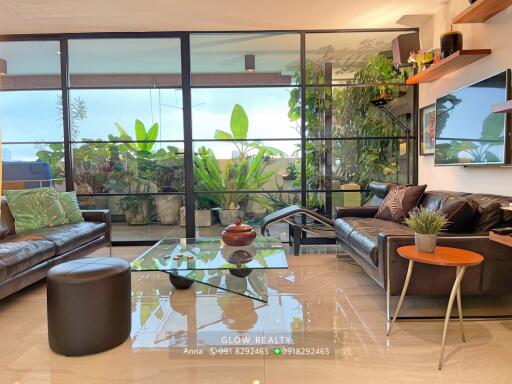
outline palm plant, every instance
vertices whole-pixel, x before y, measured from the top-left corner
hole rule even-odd
[[[202,146],[194,156],[195,175],[198,183],[197,190],[212,192],[208,197],[219,207],[225,209],[229,209],[234,206],[239,206],[242,201],[246,199],[258,201],[259,197],[251,195],[243,191],[260,189],[274,174],[273,172],[264,172],[267,159],[263,150],[258,151],[256,155],[234,161],[230,161],[224,170],[221,170],[219,163],[212,150]],[[228,193],[216,193],[214,192],[232,191]]]

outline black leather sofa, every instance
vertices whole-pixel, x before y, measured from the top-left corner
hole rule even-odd
[[[14,220],[4,197],[2,197],[0,219],[0,299],[13,293],[46,277],[47,270],[60,263],[82,257],[97,249],[111,245],[111,219],[109,210],[94,210],[82,211],[85,222],[76,223],[29,231],[19,235],[15,233]]]
[[[389,189],[390,184],[372,182],[368,185],[373,195],[370,201],[360,208],[338,208],[335,228],[338,245],[351,256],[368,275],[387,291],[388,307],[389,312],[389,296],[400,295],[408,266],[408,262],[397,254],[397,247],[414,244],[414,233],[403,224],[373,218]],[[445,191],[428,191],[423,194],[419,204],[427,208],[440,209],[450,197],[465,197],[476,203],[478,209],[468,230],[460,233],[441,233],[438,238],[438,245],[451,246],[471,250],[483,255],[485,259],[483,264],[468,269],[462,284],[462,292],[466,295],[503,295],[511,293],[512,269],[512,249],[489,239],[489,230],[493,228],[512,226],[512,212],[500,209],[499,206],[508,206],[512,201],[512,197],[486,194],[475,194]],[[415,268],[408,290],[408,295],[449,295],[454,279],[454,270],[450,268],[443,268],[419,263]],[[490,205],[494,206],[492,210],[481,209]]]

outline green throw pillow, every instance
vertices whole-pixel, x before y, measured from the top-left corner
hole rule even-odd
[[[79,208],[77,200],[76,192],[72,191],[73,192],[62,192],[58,193],[59,200],[64,210],[66,218],[69,223],[83,222],[84,220]]]
[[[60,225],[68,223],[57,193],[53,187],[41,188],[22,190],[6,190],[5,195],[10,210],[15,220],[15,229],[17,233],[33,229],[49,227]]]

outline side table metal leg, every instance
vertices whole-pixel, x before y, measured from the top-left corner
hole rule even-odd
[[[460,267],[460,270],[458,267],[457,275],[453,286],[450,295],[446,313],[445,318],[443,332],[441,350],[438,368],[440,370],[442,369],[444,352],[447,330],[449,321],[453,306],[454,301],[460,286],[460,284],[464,275],[466,267]]]
[[[409,259],[409,263],[407,273],[402,291],[401,295],[393,316],[392,321],[389,326],[387,332],[387,336],[391,335],[392,328],[395,322],[402,304],[407,291],[408,286],[409,284],[413,269],[414,261]]]
[[[463,319],[462,306],[461,296],[461,292],[460,283],[457,290],[457,297],[458,313],[461,330],[462,341],[464,342],[466,341],[464,329]],[[457,275],[460,271],[461,267],[457,267]]]

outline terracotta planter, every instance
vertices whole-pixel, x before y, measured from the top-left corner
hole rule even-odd
[[[424,252],[431,253],[435,252],[437,240],[437,234],[423,234],[415,233],[415,242],[416,250],[419,252]]]

